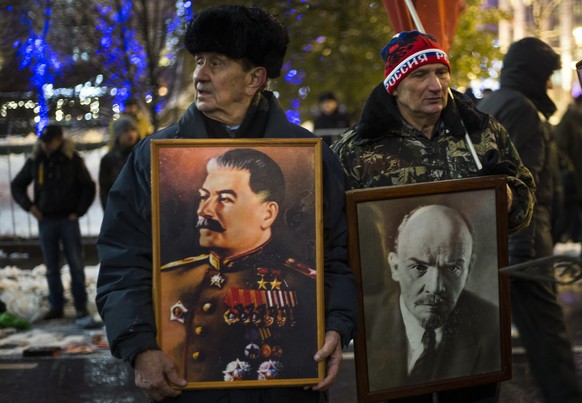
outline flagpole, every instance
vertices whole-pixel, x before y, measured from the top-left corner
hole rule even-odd
[[[418,31],[422,33],[426,33],[421,21],[411,0],[405,0],[406,5],[411,16],[416,26]]]

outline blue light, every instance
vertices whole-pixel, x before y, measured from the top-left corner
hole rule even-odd
[[[292,109],[284,111],[289,122],[296,124],[300,124],[301,122],[299,112],[295,110],[290,110]]]

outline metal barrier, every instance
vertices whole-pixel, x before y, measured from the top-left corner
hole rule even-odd
[[[33,239],[38,238],[38,227],[36,219],[29,213],[25,211],[13,201],[10,190],[10,182],[23,166],[32,149],[32,144],[22,145],[0,144],[0,239]],[[107,142],[78,144],[77,149],[82,156],[92,177],[96,184],[98,193],[98,171],[101,158],[107,151]],[[80,218],[81,233],[83,237],[96,237],[99,232],[103,215],[102,207],[97,196],[86,214]],[[32,184],[29,191],[32,196]]]

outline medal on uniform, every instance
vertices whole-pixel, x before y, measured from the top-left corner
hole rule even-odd
[[[260,290],[262,289],[266,290],[267,288],[267,281],[265,281],[264,276],[265,275],[261,275],[261,278],[258,282],[257,280],[258,285],[258,289]]]
[[[226,368],[223,372],[224,376],[224,381],[238,381],[243,380],[246,375],[250,374],[251,368],[250,364],[244,361],[239,361],[241,360],[237,359],[229,363]]]
[[[261,364],[258,370],[258,380],[268,380],[277,378],[279,374],[283,368],[282,362],[271,360],[269,360],[262,363]]]
[[[170,321],[177,321],[181,323],[184,323],[185,318],[185,314],[189,311],[185,307],[181,302],[182,301],[179,301],[173,305],[170,309]]]
[[[258,345],[254,343],[249,343],[245,348],[245,356],[250,359],[254,359],[258,358],[260,353],[260,349]]]
[[[276,276],[269,284],[271,285],[271,290],[280,290],[280,287],[282,283],[279,281],[278,280]]]
[[[226,310],[224,314],[224,318],[225,322],[229,325],[232,325],[238,322],[239,320],[239,318],[236,312],[235,312],[229,308],[229,309]]]
[[[221,289],[225,281],[226,281],[224,277],[219,273],[212,275],[210,279],[210,284],[213,288],[214,287]]]

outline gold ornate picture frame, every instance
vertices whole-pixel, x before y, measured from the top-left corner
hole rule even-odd
[[[355,355],[358,396],[359,402],[372,402],[502,381],[511,378],[511,346],[508,277],[499,273],[499,269],[507,265],[507,228],[506,183],[504,177],[493,176],[348,191],[346,204],[349,232],[349,259],[358,285],[359,317],[358,335],[355,340]],[[448,234],[447,225],[433,224],[441,217],[457,216],[457,225],[438,247],[429,245],[439,235]],[[424,335],[432,327],[432,343],[430,349]],[[449,291],[459,286],[459,297]],[[428,291],[428,287],[439,288],[438,292]],[[460,232],[464,238],[452,238]],[[448,276],[454,280],[442,280]]]
[[[180,373],[188,382],[186,388],[214,388],[284,386],[304,386],[316,384],[324,377],[325,364],[314,362],[313,357],[324,341],[321,139],[289,139],[213,140],[152,140],[152,165],[153,286],[158,345],[175,363]]]

